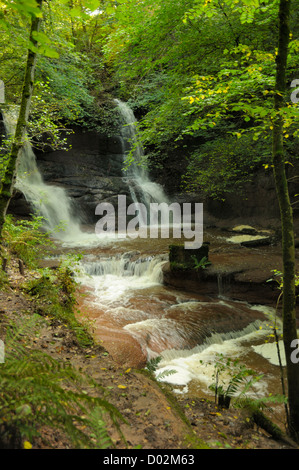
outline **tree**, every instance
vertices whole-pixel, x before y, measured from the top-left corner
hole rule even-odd
[[[168,0],[130,0],[131,9],[124,3],[118,4],[114,14],[116,25],[108,37],[104,50],[107,63],[112,69],[117,93],[137,111],[139,119],[139,137],[145,148],[148,161],[150,165],[165,163],[171,166],[175,155],[182,155],[182,166],[190,161],[190,177],[186,183],[192,183],[192,188],[210,195],[213,187],[213,195],[222,198],[224,191],[235,190],[236,181],[242,183],[252,178],[257,167],[268,164],[271,157],[271,129],[270,114],[273,109],[273,98],[272,91],[274,87],[277,8],[277,2],[267,1],[262,3],[246,1],[237,3],[232,0],[182,0],[175,2]],[[247,144],[237,143],[240,152],[231,159],[228,150],[236,145],[236,141],[242,133],[247,133],[252,144],[249,153]],[[295,37],[296,18],[292,18],[294,34],[293,47],[290,51],[290,67],[297,71],[298,65]],[[215,171],[210,171],[212,155],[223,156],[223,149],[227,149],[226,157],[217,162],[219,185],[215,180]],[[290,138],[289,161],[297,156]]]
[[[30,32],[29,36],[30,48],[28,49],[26,66],[19,115],[7,164],[1,184],[0,201],[0,233],[1,235],[7,209],[11,198],[15,180],[17,163],[21,152],[26,134],[27,123],[29,115],[30,107],[32,96],[36,63],[37,55],[37,36],[40,28],[42,16],[41,12],[42,4],[42,0],[37,0],[38,12],[32,15]]]
[[[283,339],[286,358],[287,370],[289,415],[289,431],[292,437],[298,442],[299,440],[299,363],[295,363],[291,361],[292,349],[292,341],[297,339],[296,320],[295,266],[294,229],[292,207],[290,201],[285,166],[284,143],[283,127],[284,123],[282,112],[283,107],[285,106],[284,97],[286,90],[286,76],[288,49],[290,35],[289,22],[291,4],[291,0],[280,0],[279,17],[279,28],[278,51],[276,62],[276,76],[274,102],[276,114],[273,124],[273,163],[276,188],[279,204],[281,217],[282,239],[283,277]]]
[[[207,194],[226,188],[225,183],[232,181],[231,187],[235,190],[235,184],[240,176],[240,167],[244,166],[244,174],[263,166],[268,171],[273,166],[281,217],[282,239],[282,254],[284,269],[283,292],[283,333],[287,364],[288,389],[290,418],[289,431],[293,438],[299,439],[299,365],[291,362],[292,341],[297,339],[295,308],[295,259],[293,217],[286,173],[286,164],[296,158],[295,146],[298,135],[298,107],[285,102],[286,84],[298,70],[298,25],[296,8],[291,18],[290,10],[291,0],[269,1],[201,0],[181,2],[134,0],[135,10],[120,5],[115,12],[119,27],[112,31],[107,43],[106,54],[108,63],[114,65],[117,79],[121,84],[119,91],[126,98],[133,96],[132,102],[143,110],[144,116],[141,123],[141,137],[145,143],[161,149],[168,149],[185,134],[197,138],[198,148],[194,153],[195,159],[190,161],[190,180],[196,183],[197,175],[201,176],[200,182]],[[277,22],[279,24],[278,52],[276,56],[277,36]],[[219,186],[213,189],[218,174]],[[295,34],[290,38],[290,24]]]

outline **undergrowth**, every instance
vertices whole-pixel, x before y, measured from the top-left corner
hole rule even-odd
[[[8,260],[8,264],[14,258],[22,261],[27,269],[34,270],[36,276],[32,279],[24,282],[21,287],[35,301],[37,313],[49,316],[56,320],[68,325],[75,334],[81,346],[89,346],[92,342],[89,329],[83,321],[79,322],[76,316],[76,299],[75,295],[77,287],[74,274],[82,255],[68,255],[61,258],[59,265],[55,270],[47,268],[39,268],[39,260],[50,255],[55,245],[51,238],[49,233],[43,231],[43,218],[39,216],[32,216],[30,220],[17,220],[7,214],[2,234],[2,259]],[[4,287],[7,282],[7,275],[2,269],[0,277],[0,287]]]
[[[9,325],[6,331],[5,340],[5,362],[0,365],[1,370],[0,387],[0,448],[18,448],[31,446],[34,439],[40,436],[40,432],[44,426],[63,432],[69,439],[72,446],[76,448],[109,448],[113,446],[105,427],[105,414],[109,414],[115,425],[119,430],[119,421],[125,421],[119,411],[103,397],[106,392],[93,380],[74,369],[70,364],[57,361],[46,354],[30,347],[30,336],[33,330],[38,328],[38,316],[34,316],[27,322],[17,325]],[[86,391],[86,387],[93,390],[92,395]]]
[[[93,341],[89,330],[90,326],[85,323],[82,319],[78,320],[75,313],[79,316],[80,312],[76,310],[76,305],[77,301],[75,296],[77,285],[74,275],[74,265],[75,261],[64,259],[55,270],[45,268],[40,271],[40,276],[36,279],[32,279],[22,284],[22,290],[28,294],[35,302],[37,312],[42,315],[45,315],[65,324],[74,332],[79,343],[83,348],[91,345]]]
[[[54,245],[48,233],[43,231],[42,229],[44,218],[39,216],[32,216],[31,220],[16,220],[10,215],[6,215],[5,222],[2,232],[2,246],[9,258],[12,256],[19,258],[30,268],[37,268],[38,264],[37,263],[40,256],[44,256]]]

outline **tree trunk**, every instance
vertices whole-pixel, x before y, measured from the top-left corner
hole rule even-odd
[[[27,59],[20,109],[19,115],[8,161],[4,176],[1,183],[0,200],[0,237],[2,237],[2,230],[5,219],[7,209],[12,196],[13,189],[15,181],[18,159],[20,155],[26,134],[27,123],[28,119],[32,96],[35,70],[37,54],[33,50],[28,49]],[[41,21],[41,17],[32,17],[31,24],[30,35],[29,39],[33,46],[37,46],[37,42],[34,38],[34,33],[39,31]],[[37,1],[40,10],[42,6],[42,0]]]
[[[283,118],[280,111],[284,104],[284,94],[286,91],[286,74],[288,47],[290,34],[289,30],[290,0],[280,0],[279,17],[279,33],[278,54],[276,60],[276,71],[275,104],[276,116],[273,125],[273,163],[276,188],[280,209],[282,233],[283,280],[283,337],[286,359],[287,371],[289,415],[290,420],[289,425],[289,432],[292,438],[298,442],[299,438],[299,363],[292,363],[291,358],[292,349],[291,344],[292,340],[297,339],[296,322],[295,270],[295,257],[294,236],[293,215],[289,195],[285,166],[283,138]]]

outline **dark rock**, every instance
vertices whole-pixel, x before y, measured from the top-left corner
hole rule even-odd
[[[26,200],[24,196],[21,192],[17,191],[16,191],[13,196],[9,205],[8,211],[8,214],[12,214],[15,216],[23,217],[27,217],[31,215],[32,213],[32,209],[30,205]]]
[[[176,288],[196,293],[200,295],[213,296],[217,295],[226,296],[234,300],[246,301],[250,303],[268,305],[275,308],[280,291],[276,282],[268,282],[273,276],[272,269],[282,270],[282,265],[281,254],[275,247],[267,246],[262,247],[257,250],[233,245],[224,251],[214,252],[210,250],[209,257],[211,264],[199,273],[193,269],[178,270],[171,269],[170,263],[166,263],[163,267],[163,278],[166,285]],[[296,263],[296,269],[299,269],[299,260]],[[299,309],[299,297],[297,297],[298,311]]]
[[[241,225],[239,226],[233,227],[232,232],[243,234],[252,235],[257,235],[258,231],[256,228],[246,225]]]
[[[123,167],[123,145],[121,136],[104,137],[95,131],[85,131],[80,128],[75,128],[73,133],[67,136],[69,150],[50,151],[44,152],[36,151],[37,164],[45,183],[63,187],[72,200],[77,213],[81,218],[83,223],[95,223],[97,219],[95,215],[96,206],[101,202],[110,202],[116,205],[118,195],[126,195],[128,205],[132,202],[128,186],[124,180]],[[10,204],[9,212],[21,216],[28,216],[32,210],[21,193],[16,193]]]
[[[209,243],[204,243],[201,247],[197,249],[185,249],[184,245],[170,245],[169,250],[169,258],[170,264],[172,268],[186,268],[186,269],[190,268],[192,269],[196,263],[196,261],[199,262],[206,257],[206,261],[208,261],[209,247]]]
[[[273,240],[269,237],[262,237],[264,238],[260,238],[248,240],[241,242],[241,246],[248,247],[257,247],[259,246],[270,245],[272,241]]]

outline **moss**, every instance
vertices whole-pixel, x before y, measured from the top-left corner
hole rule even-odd
[[[194,267],[191,267],[186,264],[180,263],[173,261],[171,262],[170,263],[170,267],[172,271],[176,271],[174,270],[181,271],[188,271],[193,270]]]
[[[34,298],[37,310],[40,315],[49,316],[53,319],[67,324],[75,334],[79,344],[85,348],[93,344],[93,340],[86,327],[76,319],[74,311],[76,301],[73,296],[74,286],[75,283],[70,273],[63,272],[62,277],[59,269],[55,275],[49,275],[45,269],[40,279],[35,279],[24,284],[22,287],[25,292]]]

